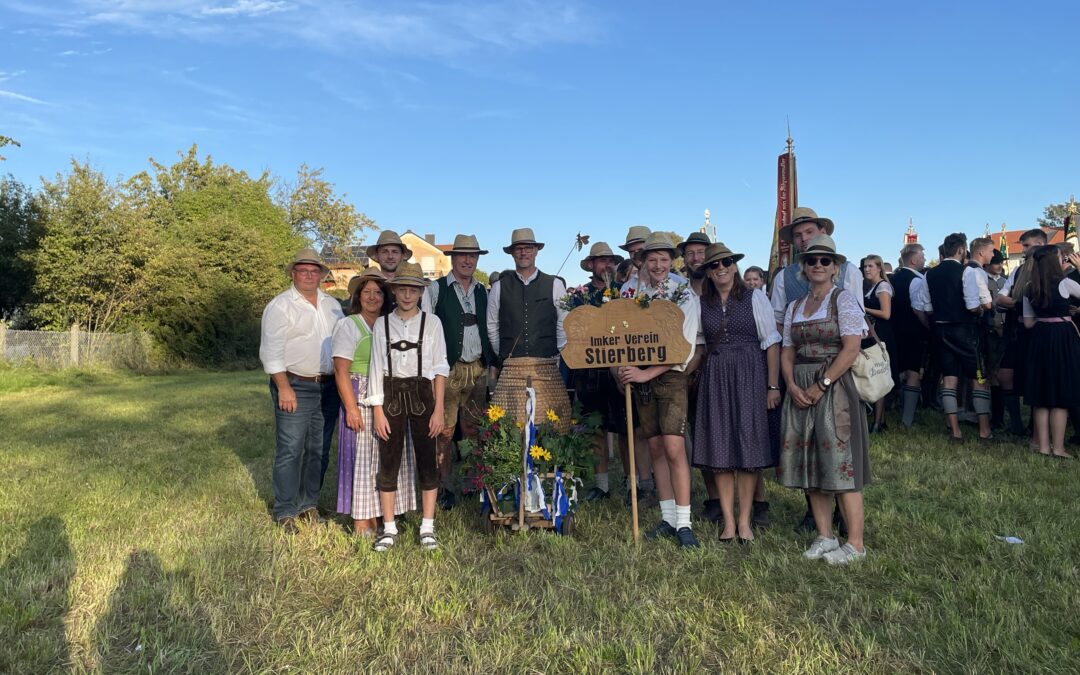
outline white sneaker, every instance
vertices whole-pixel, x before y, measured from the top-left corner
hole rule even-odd
[[[839,541],[835,538],[827,538],[819,536],[814,541],[810,547],[803,554],[805,558],[812,560],[820,559],[827,554],[840,548]]]
[[[866,558],[866,554],[865,550],[861,551],[856,550],[850,543],[843,544],[843,546],[824,555],[825,561],[831,565],[845,565],[851,562],[862,560]]]

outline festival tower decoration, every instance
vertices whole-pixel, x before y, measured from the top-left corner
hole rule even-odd
[[[909,222],[907,230],[905,233],[904,238],[903,245],[916,244],[919,242],[918,233],[914,230],[913,221],[909,216]]]
[[[769,289],[771,290],[776,271],[784,267],[792,262],[791,244],[781,240],[779,236],[779,230],[790,222],[793,211],[798,206],[796,162],[793,147],[793,142],[789,128],[786,152],[778,157],[777,200],[777,204],[769,263]]]

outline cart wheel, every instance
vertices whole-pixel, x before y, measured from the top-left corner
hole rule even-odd
[[[562,525],[561,534],[565,536],[574,536],[576,533],[576,523],[573,514],[567,514],[562,521]]]

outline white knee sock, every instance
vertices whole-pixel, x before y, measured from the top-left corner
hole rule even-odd
[[[659,504],[661,511],[663,521],[674,527],[676,522],[676,506],[674,498],[669,500],[660,500]]]
[[[675,505],[675,517],[676,521],[675,525],[676,529],[689,528],[691,527],[691,507],[689,504],[684,506],[680,505]]]
[[[429,534],[434,532],[434,518],[429,519],[427,518],[422,518],[422,520],[419,532],[421,535],[425,534]]]
[[[396,535],[398,532],[395,520],[391,519],[387,520],[384,520],[384,533]]]

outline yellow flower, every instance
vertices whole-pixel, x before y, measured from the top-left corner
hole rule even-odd
[[[541,460],[550,461],[552,456],[550,452],[538,445],[533,445],[530,449],[530,456],[535,460]]]
[[[554,423],[559,423],[560,419],[553,409],[549,409],[546,414],[548,420]]]
[[[522,430],[524,427],[524,423],[522,422],[515,422],[515,427],[516,425],[517,429]]]
[[[494,423],[503,418],[505,414],[505,410],[501,407],[497,405],[491,405],[487,410],[487,416],[490,423]]]
[[[578,420],[574,419],[571,420],[571,425],[575,425],[574,426],[578,425]]]
[[[607,297],[608,298],[612,297],[612,289],[610,288],[606,288],[603,293],[603,297]]]

